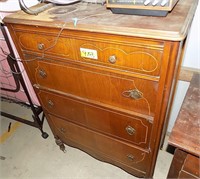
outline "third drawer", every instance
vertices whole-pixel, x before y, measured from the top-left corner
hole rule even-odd
[[[149,148],[150,132],[151,134],[152,123],[146,119],[121,113],[121,112],[106,108],[95,105],[68,97],[53,93],[44,91],[39,91],[38,95],[43,107],[44,107],[47,112],[75,123],[100,132],[113,137],[118,138],[141,147],[147,149]]]

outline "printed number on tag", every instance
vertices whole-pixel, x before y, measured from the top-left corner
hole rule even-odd
[[[94,59],[97,60],[98,59],[97,55],[97,51],[95,50],[83,48],[80,48],[81,56],[81,57]]]

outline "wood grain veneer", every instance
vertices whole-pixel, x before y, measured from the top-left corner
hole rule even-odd
[[[20,11],[11,16],[7,16],[4,20],[12,36],[28,75],[42,106],[48,122],[56,139],[57,144],[63,149],[63,143],[80,149],[101,160],[115,165],[136,176],[149,178],[153,176],[157,155],[168,119],[166,118],[171,99],[178,76],[182,46],[186,37],[198,2],[194,0],[184,1],[180,0],[172,12],[165,17],[147,17],[112,14],[105,6],[90,4],[80,3],[64,7],[54,7],[36,16],[27,15]],[[97,55],[94,59],[81,56],[80,48],[94,50]],[[72,17],[78,17],[78,25],[73,24]],[[62,14],[56,14],[61,11],[66,12]]]

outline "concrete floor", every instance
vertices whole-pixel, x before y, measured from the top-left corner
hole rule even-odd
[[[85,153],[77,149],[66,146],[66,154],[59,150],[58,146],[55,144],[53,136],[48,125],[45,120],[44,129],[49,135],[48,139],[43,139],[39,130],[24,124],[5,118],[1,116],[0,122],[1,126],[0,137],[0,154],[1,158],[0,163],[0,179],[136,179],[136,178],[117,167],[97,160]],[[159,151],[159,153],[154,175],[154,179],[165,179],[167,175],[173,155],[166,152],[164,149]],[[12,103],[1,102],[1,110],[7,112],[20,116],[27,119],[31,119],[31,113],[29,109]],[[10,121],[12,123],[10,133],[7,132]],[[165,147],[167,144],[167,138],[166,136]]]

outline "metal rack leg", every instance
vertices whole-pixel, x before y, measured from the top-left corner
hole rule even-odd
[[[10,52],[10,56],[8,55],[7,59],[11,69],[13,69],[11,70],[17,73],[13,73],[13,75],[16,85],[16,89],[19,89],[19,87],[20,83],[27,97],[29,103],[29,107],[30,107],[33,113],[32,117],[33,119],[33,123],[32,121],[28,121],[22,118],[3,112],[0,111],[0,114],[5,117],[21,122],[26,124],[37,128],[41,131],[42,135],[42,137],[46,139],[48,136],[48,134],[47,133],[43,131],[43,124],[45,116],[44,115],[42,108],[37,106],[37,107],[33,104],[32,100],[25,83],[18,64],[17,61],[12,59],[11,57],[15,57],[13,50],[3,24],[1,24],[1,30],[3,34]],[[39,115],[42,115],[41,120]],[[0,89],[3,90],[7,90],[5,89]],[[8,91],[10,91],[9,88]],[[14,91],[16,92],[18,90]]]

